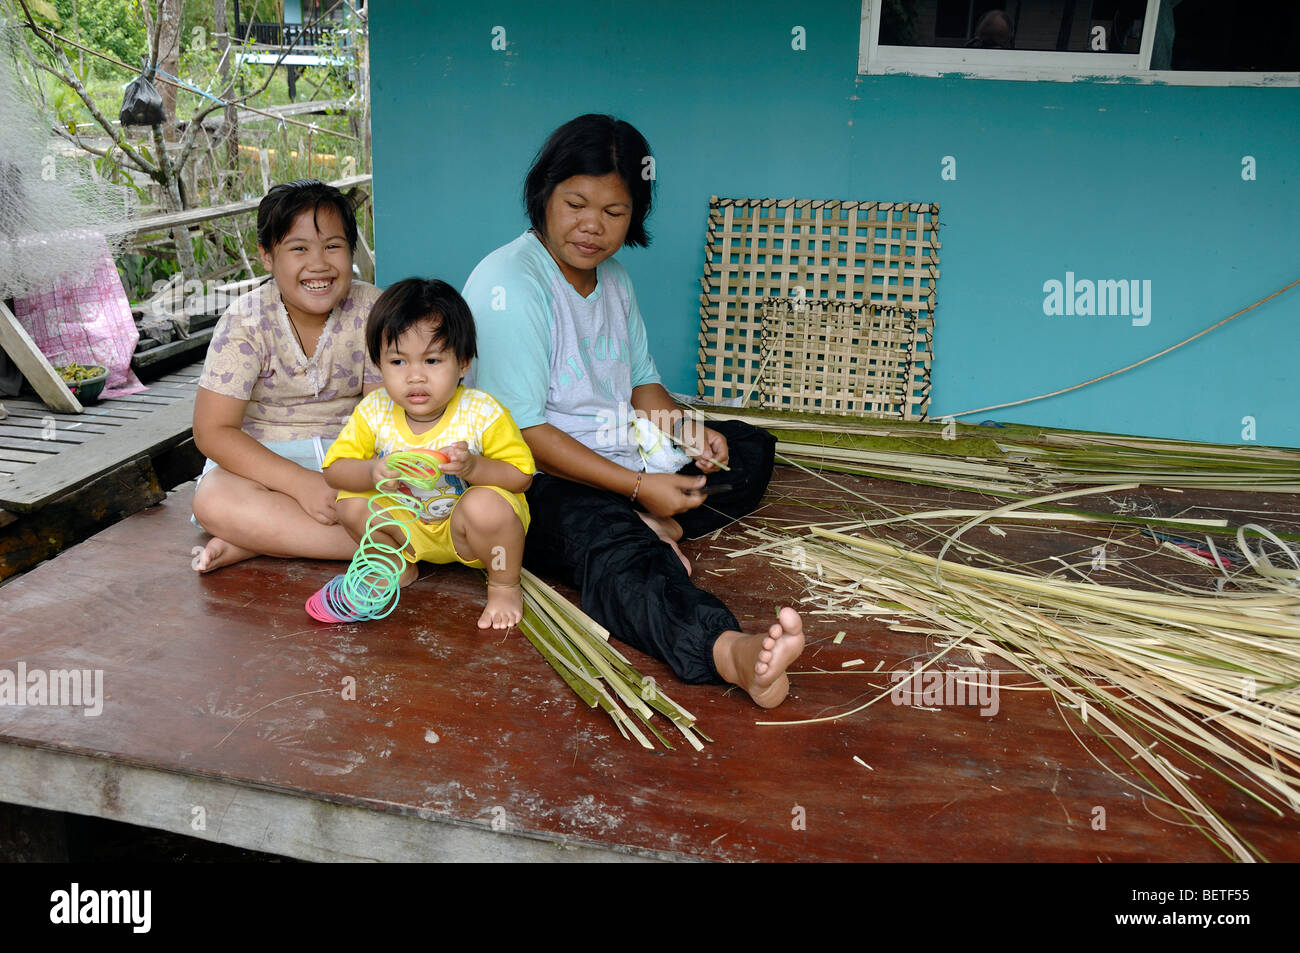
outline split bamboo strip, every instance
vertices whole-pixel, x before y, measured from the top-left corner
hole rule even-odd
[[[690,411],[706,419],[737,419],[772,430],[778,438],[778,453],[786,458],[821,468],[935,486],[1012,496],[1058,486],[1134,482],[1148,486],[1300,493],[1300,449],[1217,445],[1167,439],[1049,430],[1011,425],[991,429],[967,425],[872,420],[803,413],[779,413],[695,404]]]
[[[1269,612],[1278,622],[1270,622],[1249,618],[1238,604],[1232,605],[1232,612],[1218,615],[1208,611],[1192,612],[1158,604],[1162,601],[1158,595],[1096,584],[1083,584],[1064,580],[1042,581],[1030,576],[949,563],[946,568],[952,572],[1005,586],[1086,605],[1090,604],[1130,614],[1167,621],[1180,621],[1300,639],[1300,597],[1283,606],[1290,612]],[[823,530],[816,526],[809,528],[813,535],[833,539],[848,546],[936,568],[940,560],[922,554],[906,552],[893,545]],[[1200,602],[1207,610],[1219,601],[1211,596]],[[1275,605],[1262,607],[1273,611]]]
[[[928,665],[957,647],[1002,658],[1041,682],[1065,704],[1081,711],[1083,722],[1152,789],[1139,788],[1173,806],[1234,859],[1253,860],[1259,856],[1191,786],[1191,777],[1153,747],[1157,745],[1218,777],[1276,814],[1300,811],[1300,559],[1266,529],[1254,528],[1298,563],[1294,571],[1263,556],[1256,562],[1268,575],[1233,580],[1250,591],[1181,595],[1173,606],[1169,594],[1064,580],[945,562],[942,586],[933,577],[940,560],[882,541],[812,525],[805,536],[767,538],[768,552],[785,566],[804,572],[813,588],[858,589],[865,606],[899,605],[903,616],[925,624],[890,626],[899,631],[946,635],[950,642]],[[897,689],[890,689],[851,711],[824,718],[759,724],[806,724],[858,713]],[[851,580],[850,588],[827,581],[827,577]]]

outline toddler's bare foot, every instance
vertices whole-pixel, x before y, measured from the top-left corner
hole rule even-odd
[[[203,546],[194,546],[191,551],[192,560],[191,565],[196,572],[205,573],[254,557],[259,554],[214,536]]]
[[[488,581],[487,586],[487,600],[485,608],[477,623],[479,628],[508,629],[518,624],[522,617],[523,601],[522,587],[518,584],[508,585]]]
[[[410,563],[408,562],[399,577],[398,584],[400,588],[405,588],[414,582],[418,578],[419,572],[417,563]]]
[[[644,512],[637,512],[643,521],[654,531],[660,540],[670,546],[682,563],[688,576],[692,575],[692,565],[678,545],[683,533],[681,526],[673,518],[663,518]]]
[[[804,649],[804,637],[801,618],[792,608],[786,607],[780,611],[778,623],[772,625],[766,635],[750,635],[733,631],[723,633],[714,645],[714,661],[719,672],[726,680],[743,688],[761,708],[774,708],[784,701],[789,691],[789,682],[786,671]]]

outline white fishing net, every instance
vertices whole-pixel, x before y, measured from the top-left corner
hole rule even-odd
[[[113,228],[126,220],[129,210],[123,188],[96,179],[84,160],[61,148],[51,132],[51,118],[41,115],[19,75],[18,57],[24,55],[15,42],[12,25],[0,18],[0,299],[39,292],[59,278],[89,276],[103,254],[103,241],[107,237],[111,251],[118,251],[124,237]]]

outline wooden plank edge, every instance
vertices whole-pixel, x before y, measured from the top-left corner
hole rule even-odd
[[[516,830],[492,830],[487,818],[481,825],[410,807],[411,814],[340,803],[258,784],[197,774],[187,774],[7,740],[0,744],[0,800],[38,808],[104,818],[264,852],[315,862],[630,862],[680,858]],[[194,824],[199,815],[206,821],[199,829]]]
[[[37,509],[71,489],[133,459],[177,444],[191,434],[194,400],[190,398],[164,406],[117,433],[101,435],[72,451],[58,454],[54,459],[33,465],[17,475],[11,483],[0,483],[0,507],[10,511],[23,512]]]

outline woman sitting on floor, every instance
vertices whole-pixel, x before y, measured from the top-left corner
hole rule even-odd
[[[352,258],[358,238],[352,204],[338,189],[318,181],[306,180],[273,186],[260,203],[257,221],[259,252],[273,280],[233,301],[215,328],[196,398],[193,427],[195,443],[208,459],[194,495],[194,517],[213,538],[193,551],[193,569],[204,573],[256,555],[347,560],[356,546],[336,517],[335,494],[321,474],[321,460],[363,394],[379,384],[379,371],[366,358],[364,327],[380,289],[352,279]]]
[[[668,663],[684,682],[738,684],[763,708],[781,704],[790,689],[785,672],[805,645],[801,619],[788,607],[766,634],[745,634],[722,601],[694,586],[676,540],[708,533],[756,509],[771,476],[775,441],[768,433],[733,420],[708,428],[686,419],[659,381],[630,278],[613,256],[624,245],[648,245],[644,223],[651,207],[651,182],[641,175],[650,148],[637,129],[612,117],[586,114],[557,129],[543,147],[525,181],[525,204],[533,227],[483,260],[469,277],[464,294],[474,313],[480,342],[474,382],[508,407],[541,469],[526,496],[534,518],[526,540],[525,566],[560,577],[580,590],[582,608],[616,637]],[[677,455],[663,432],[675,431],[696,462]]]

